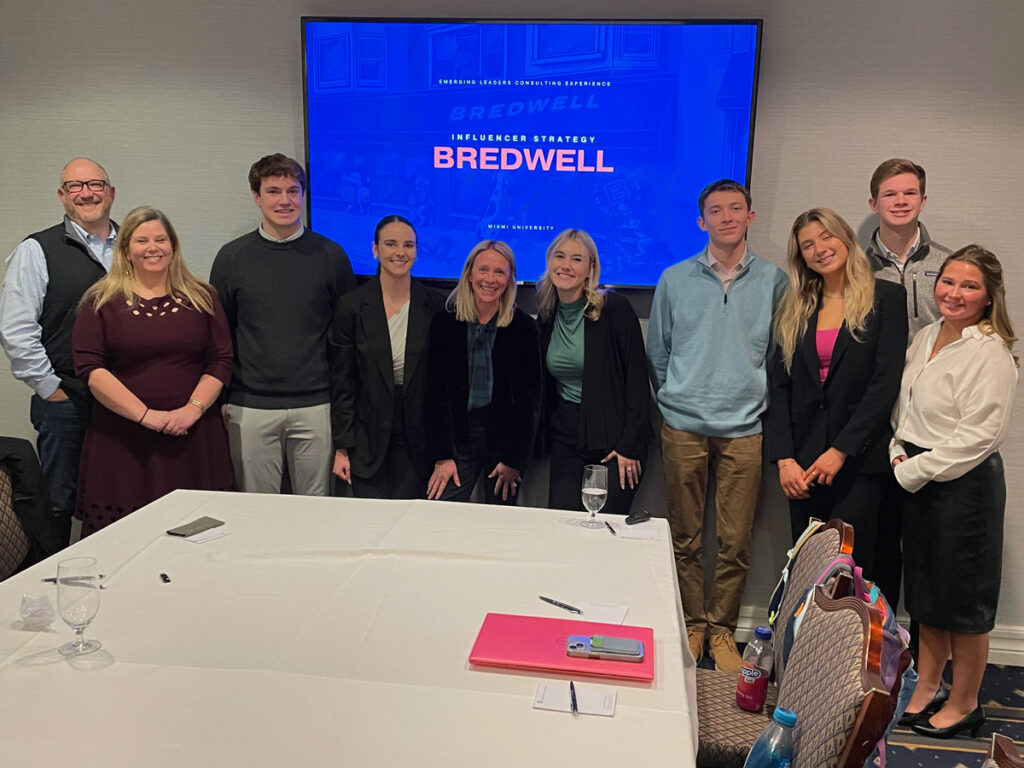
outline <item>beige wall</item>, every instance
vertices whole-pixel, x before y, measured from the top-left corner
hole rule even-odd
[[[304,156],[299,16],[303,15],[542,16],[629,18],[716,17],[764,18],[764,29],[752,179],[757,219],[750,237],[754,249],[781,263],[788,226],[798,212],[815,205],[830,205],[861,228],[867,222],[867,180],[877,161],[896,154],[911,157],[929,169],[929,203],[924,217],[935,238],[953,247],[972,241],[984,243],[1004,259],[1014,322],[1024,329],[1024,271],[1015,251],[1023,236],[1021,179],[1024,154],[1024,67],[1019,38],[1024,6],[1017,0],[952,3],[923,0],[840,2],[833,0],[653,2],[649,0],[493,0],[489,2],[344,0],[104,1],[26,3],[0,0],[0,250],[6,255],[24,235],[56,222],[60,212],[55,192],[60,165],[75,155],[86,154],[105,164],[118,188],[115,216],[142,202],[164,208],[179,229],[190,264],[204,276],[219,245],[253,227],[257,219],[244,180],[250,162],[270,150]],[[992,656],[1024,663],[1024,525],[1017,500],[1024,494],[1024,416],[1018,403],[1015,428],[1003,450],[1009,488],[1002,598]],[[788,542],[785,507],[772,472],[767,480],[743,622],[759,622]],[[32,436],[27,413],[28,389],[0,371],[0,433]],[[645,498],[653,509],[661,506],[655,458]]]

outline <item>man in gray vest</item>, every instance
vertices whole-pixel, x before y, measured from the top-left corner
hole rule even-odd
[[[33,389],[30,407],[30,419],[38,434],[37,447],[52,502],[53,516],[48,542],[39,542],[49,551],[69,544],[71,520],[75,508],[79,460],[84,433],[88,424],[90,397],[86,384],[74,376],[71,337],[79,301],[86,290],[110,270],[117,227],[109,219],[116,192],[104,168],[88,158],[75,158],[63,168],[57,194],[65,210],[64,222],[27,237],[8,257],[0,302],[0,341],[11,363],[12,374]]]

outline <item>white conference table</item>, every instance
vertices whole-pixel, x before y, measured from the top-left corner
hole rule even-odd
[[[632,540],[568,524],[583,515],[558,511],[421,501],[401,502],[177,491],[0,585],[0,765],[9,768],[29,765],[230,767],[383,766],[693,766],[697,740],[694,665],[683,641],[683,622],[667,523],[652,520],[660,540]],[[656,676],[653,684],[579,680],[617,689],[615,717],[579,716],[531,708],[539,680],[568,680],[566,676],[471,667],[467,658],[486,612],[501,612],[568,618],[572,615],[537,600],[542,593],[571,603],[589,601],[629,605],[625,623],[654,627]],[[55,650],[73,634],[58,617],[49,632],[26,631],[19,617],[21,596],[48,594],[56,605],[55,587],[39,580],[55,574],[57,561],[73,555],[95,555],[107,582],[98,616],[85,634],[104,643],[99,652],[68,661]],[[227,536],[197,544],[167,536],[163,531],[203,515],[225,520]]]

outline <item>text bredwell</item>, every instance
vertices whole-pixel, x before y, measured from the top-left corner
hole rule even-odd
[[[604,150],[498,147],[434,146],[433,168],[477,169],[482,170],[513,170],[522,168],[530,171],[595,172],[612,173],[615,167],[605,164]]]

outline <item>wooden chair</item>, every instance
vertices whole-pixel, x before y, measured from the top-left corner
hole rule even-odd
[[[884,735],[894,710],[894,703],[880,676],[880,662],[883,638],[882,616],[879,611],[859,597],[831,598],[824,586],[818,585],[804,608],[800,628],[790,651],[786,676],[779,689],[778,704],[797,713],[798,720],[794,730],[794,768],[860,768]]]
[[[797,713],[798,720],[794,732],[794,768],[860,768],[884,734],[893,711],[891,697],[879,677],[877,664],[881,646],[882,619],[877,610],[857,597],[830,598],[824,586],[817,586],[805,607],[801,627],[790,651],[787,675],[775,697],[771,695],[763,713],[745,713],[735,705],[736,675],[700,670],[697,681],[699,728],[699,749],[697,759],[698,768],[740,768],[755,739],[769,722],[776,703]]]
[[[1013,740],[1008,737],[998,733],[993,733],[987,760],[983,763],[983,768],[1024,768],[1024,758],[1019,753]]]
[[[776,686],[770,685],[764,713],[747,713],[735,705],[736,675],[698,668],[696,672],[698,719],[699,724],[697,765],[701,768],[741,768],[754,741],[771,719],[777,694]],[[776,638],[774,675],[777,682],[781,681],[785,665],[782,655],[782,641],[789,621],[803,597],[824,569],[838,555],[852,552],[854,533],[852,526],[836,518],[821,526],[804,541],[796,557],[789,562],[784,575],[786,585],[774,624]]]

